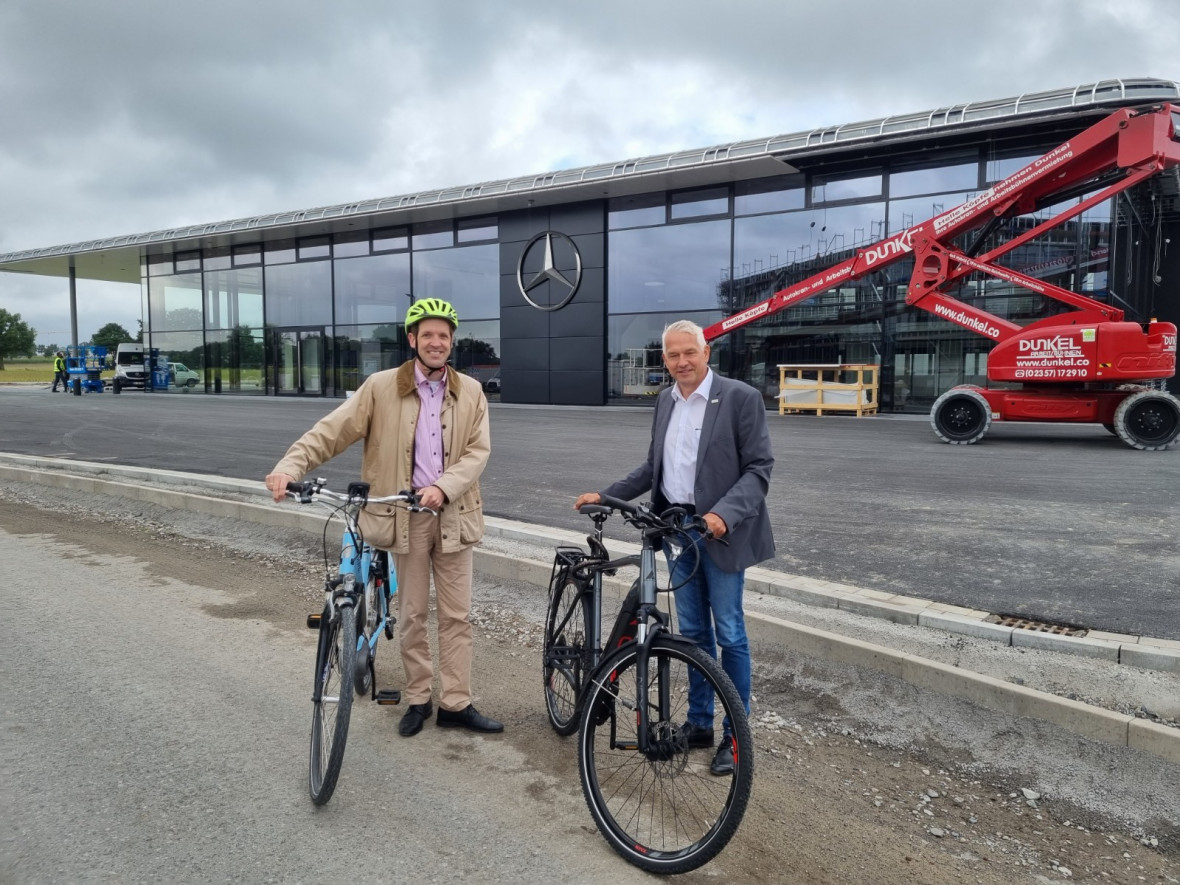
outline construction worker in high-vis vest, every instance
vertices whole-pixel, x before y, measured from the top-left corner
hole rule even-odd
[[[57,386],[60,380],[63,392],[69,392],[69,381],[66,366],[66,362],[63,352],[57,351],[54,361],[54,377],[52,391],[57,392]]]

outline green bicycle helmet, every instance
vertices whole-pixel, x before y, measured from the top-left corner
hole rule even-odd
[[[456,330],[459,323],[457,313],[451,304],[444,300],[436,298],[426,298],[415,302],[408,308],[405,320],[405,326],[408,331],[413,329],[422,320],[426,318],[438,318],[446,321]]]

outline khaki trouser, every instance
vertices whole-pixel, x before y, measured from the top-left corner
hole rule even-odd
[[[410,513],[409,554],[393,554],[398,582],[397,598],[402,660],[406,678],[403,700],[408,704],[421,704],[431,700],[433,672],[427,624],[432,570],[436,595],[441,689],[440,707],[449,711],[461,711],[471,704],[471,678],[473,631],[469,620],[473,571],[473,545],[449,554],[441,552],[440,520],[428,513]]]

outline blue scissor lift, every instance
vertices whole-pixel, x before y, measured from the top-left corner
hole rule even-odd
[[[103,346],[92,346],[67,347],[66,369],[73,393],[79,396],[84,392],[104,392],[104,382],[101,377],[102,371],[106,369],[107,348]]]

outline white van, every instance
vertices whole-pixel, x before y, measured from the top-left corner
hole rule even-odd
[[[143,343],[119,343],[117,347],[115,361],[115,374],[114,383],[121,388],[135,388],[144,389],[147,381],[147,368],[145,364],[145,352]]]

